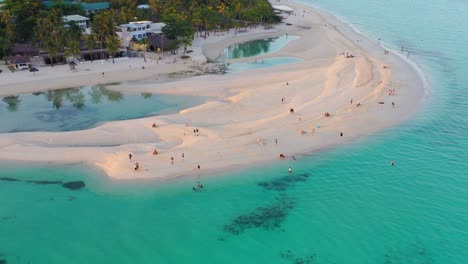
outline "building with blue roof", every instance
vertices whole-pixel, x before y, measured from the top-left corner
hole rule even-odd
[[[85,3],[72,0],[65,0],[62,2],[70,4],[80,4],[87,15],[92,14],[93,14],[100,11],[109,9],[111,7],[110,6],[109,2],[88,3]],[[53,5],[56,1],[52,1],[48,0],[50,1],[43,1],[42,3],[47,6],[49,7]],[[0,0],[0,2],[2,1],[4,0]]]

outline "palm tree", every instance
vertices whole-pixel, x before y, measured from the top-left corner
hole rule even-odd
[[[2,55],[5,59],[6,57],[7,53],[7,51],[13,41],[15,35],[15,31],[14,30],[15,24],[10,22],[10,14],[9,10],[5,10],[1,12],[0,13],[0,46],[2,50]],[[7,62],[6,59],[5,60],[5,64]]]
[[[61,17],[58,11],[54,10],[44,17],[38,18],[38,23],[35,29],[35,33],[36,37],[39,41],[42,48],[44,48],[47,52],[53,68],[54,64],[53,61],[56,55],[62,47],[64,33],[64,29]]]
[[[160,0],[149,0],[148,2],[152,10],[156,15],[160,14],[160,12],[161,12],[163,8],[162,9],[162,4]]]
[[[115,63],[114,56],[119,50],[119,45],[120,43],[119,38],[115,35],[107,38],[106,43],[106,47],[110,57],[111,55],[113,63]]]
[[[140,42],[143,46],[143,56],[145,64],[147,62],[146,58],[146,54],[148,42],[148,38],[146,37],[142,39],[141,38]]]
[[[93,63],[93,52],[96,47],[97,41],[97,37],[95,33],[90,33],[92,34],[88,34],[85,38],[85,41],[88,48],[89,53],[90,51],[91,60]]]
[[[72,56],[74,61],[76,57],[80,54],[81,50],[80,49],[80,42],[82,38],[82,32],[80,27],[73,21],[71,21],[68,28],[66,29],[65,34],[65,41],[64,41],[66,46],[65,50],[65,54],[67,57]]]
[[[113,41],[112,39],[116,34],[115,30],[114,11],[111,10],[107,11],[101,12],[95,15],[92,24],[93,32],[96,34],[98,42],[100,43],[102,49],[104,44],[110,40]],[[101,57],[103,57],[102,55],[101,53]]]

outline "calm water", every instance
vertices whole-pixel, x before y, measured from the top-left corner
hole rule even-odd
[[[96,126],[107,121],[121,120],[138,118],[161,114],[175,113],[179,110],[200,104],[205,99],[195,97],[153,94],[149,93],[136,94],[132,93],[124,93],[107,89],[101,85],[78,88],[65,89],[7,97],[3,97],[0,103],[0,133],[26,131],[61,131],[80,130]]]
[[[291,64],[296,63],[301,61],[302,60],[294,57],[274,57],[272,58],[260,59],[252,61],[240,63],[235,63],[229,64],[228,68],[231,73],[235,73],[244,71],[260,69],[273,67],[287,64]]]
[[[162,185],[147,183],[109,183],[95,172],[79,167],[34,167],[2,166],[0,177],[49,180],[85,180],[87,187],[74,192],[57,185],[41,185],[24,182],[0,181],[0,257],[11,263],[283,263],[340,263],[463,264],[468,262],[468,68],[468,26],[468,2],[456,0],[415,1],[392,0],[386,1],[356,0],[351,4],[343,0],[316,0],[308,2],[334,12],[374,39],[380,38],[397,49],[402,45],[409,48],[412,58],[420,64],[432,83],[431,97],[422,111],[407,123],[344,147],[305,157],[293,163],[285,163],[203,180],[205,191],[195,193],[190,190],[196,179],[191,177]],[[295,170],[294,176],[287,176],[284,169],[291,164]],[[396,160],[397,166],[389,166],[390,160]]]
[[[295,36],[283,36],[281,37],[273,38],[269,38],[261,40],[255,40],[233,45],[229,47],[224,50],[224,58],[229,59],[234,59],[250,57],[262,55],[276,52],[286,45],[291,41],[299,39],[299,37]]]

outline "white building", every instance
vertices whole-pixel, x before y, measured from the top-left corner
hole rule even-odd
[[[137,8],[140,9],[148,9],[151,7],[147,4],[140,4],[142,5],[138,5]]]
[[[87,27],[88,29],[88,24],[89,18],[79,15],[70,15],[68,16],[64,16],[63,18],[63,22],[64,20],[66,27],[72,21],[73,21],[80,27],[82,31],[86,31]]]
[[[290,14],[295,10],[291,8],[291,7],[283,5],[274,5],[271,7],[275,10],[289,14]]]
[[[158,35],[162,34],[162,28],[166,25],[163,23],[153,23],[150,21],[138,21],[134,22],[129,22],[131,23],[121,25],[117,27],[117,33],[120,39],[122,46],[126,47],[130,46],[130,41],[138,41],[146,37],[150,34],[158,34]]]
[[[154,34],[157,35],[163,35],[162,28],[167,25],[164,23],[152,23],[150,27],[150,31],[148,33]]]

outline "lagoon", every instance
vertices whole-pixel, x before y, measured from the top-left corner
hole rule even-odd
[[[252,57],[261,55],[270,54],[278,51],[292,41],[299,39],[299,37],[295,36],[281,36],[281,37],[250,41],[238,44],[233,45],[225,49],[223,53],[225,59],[235,59]]]
[[[146,93],[127,93],[111,90],[102,85],[63,89],[5,97],[0,101],[0,119],[2,123],[0,127],[0,133],[32,131],[66,131],[87,129],[109,121],[132,119],[165,114],[176,113],[180,110],[201,104],[205,99],[199,97],[167,95]]]

